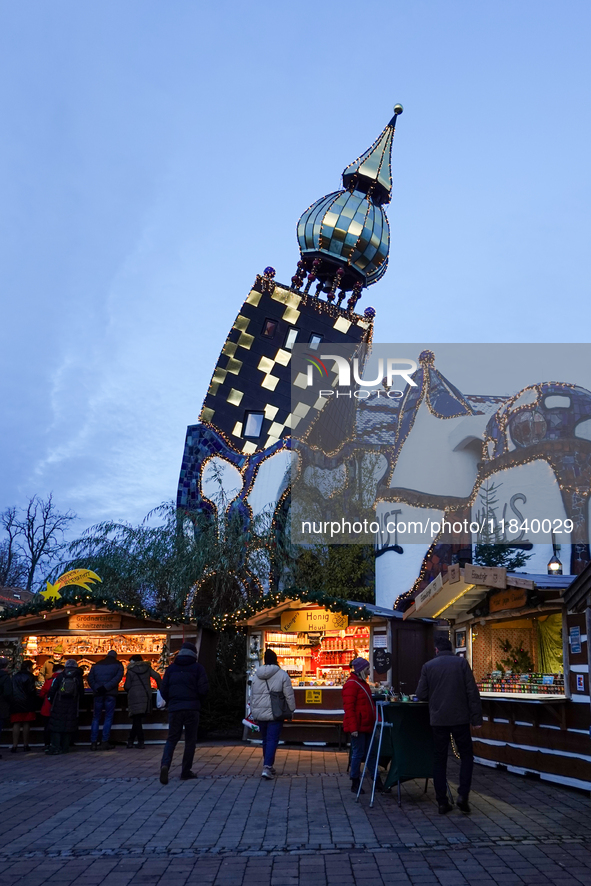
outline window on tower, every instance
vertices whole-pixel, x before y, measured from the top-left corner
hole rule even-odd
[[[260,436],[264,417],[264,413],[254,412],[247,412],[245,417],[243,435],[246,437],[258,438]]]
[[[276,332],[277,328],[277,321],[274,320],[266,319],[263,326],[262,335],[268,338],[273,338]]]
[[[295,344],[298,334],[299,330],[295,327],[291,327],[288,331],[285,341],[284,348],[287,350],[292,350]]]
[[[323,339],[323,335],[313,333],[310,337],[309,344],[309,348],[312,350],[317,350],[319,346]]]

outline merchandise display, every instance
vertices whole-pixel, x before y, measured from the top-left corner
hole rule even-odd
[[[264,640],[265,648],[273,648],[277,655],[280,667],[287,671],[291,678],[294,686],[342,686],[350,674],[350,662],[357,657],[369,658],[370,628],[365,626],[349,626],[346,630],[321,633],[286,633],[274,631],[266,631]]]
[[[536,674],[532,673],[524,674],[512,674],[508,672],[502,675],[498,672],[493,672],[477,683],[479,691],[486,693],[498,693],[554,695],[563,696],[565,691],[563,674]]]

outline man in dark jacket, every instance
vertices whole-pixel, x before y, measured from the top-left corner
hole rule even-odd
[[[473,751],[470,725],[480,729],[482,722],[482,713],[480,695],[470,667],[465,658],[453,655],[451,644],[447,638],[437,637],[435,641],[436,657],[423,666],[416,694],[420,700],[429,702],[430,721],[434,742],[434,762],[433,781],[440,814],[445,814],[451,810],[446,791],[446,771],[450,732],[457,747],[461,762],[457,806],[463,812],[470,813],[468,801],[473,769]]]
[[[84,687],[82,673],[74,659],[69,659],[53,681],[48,694],[48,698],[51,703],[49,722],[49,728],[51,736],[51,747],[46,750],[45,754],[59,754],[68,753],[70,746],[71,739],[78,727],[79,703],[84,696]]]
[[[93,664],[88,675],[88,683],[94,694],[94,701],[93,716],[91,728],[91,750],[97,750],[100,720],[103,709],[105,713],[102,738],[104,748],[109,749],[115,748],[115,743],[110,741],[110,735],[116,703],[118,688],[124,672],[123,666],[117,659],[117,654],[116,650],[110,650],[105,658]]]
[[[184,642],[173,663],[166,669],[161,686],[161,695],[167,704],[169,713],[169,729],[161,763],[160,780],[162,784],[168,784],[168,775],[176,745],[180,739],[183,729],[185,729],[185,746],[180,777],[184,780],[197,778],[191,770],[195,752],[201,703],[209,689],[208,679],[204,667],[197,662],[197,651],[194,643]]]
[[[4,657],[0,657],[0,734],[4,723],[9,721],[10,713],[10,706],[13,696],[12,683],[10,675],[8,672],[9,660]]]

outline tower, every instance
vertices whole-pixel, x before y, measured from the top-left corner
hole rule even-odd
[[[276,505],[285,491],[285,456],[280,471],[278,457],[290,453],[292,431],[302,432],[324,406],[323,402],[299,403],[292,412],[290,363],[294,344],[305,343],[311,352],[323,344],[361,344],[371,342],[375,310],[369,306],[360,314],[356,308],[364,289],[383,277],[388,263],[389,231],[385,208],[392,195],[391,151],[396,121],[403,108],[397,104],[392,119],[368,150],[344,169],[342,189],[322,197],[303,213],[296,228],[301,255],[289,286],[275,281],[275,270],[269,266],[255,280],[222,347],[197,424],[188,427],[177,493],[177,507],[190,511],[214,510],[206,493],[204,472],[211,460],[233,466],[234,488],[230,507],[239,509],[247,522],[252,517],[256,485],[262,483],[263,465],[269,502]],[[275,459],[277,479],[268,479],[274,472],[267,463]]]

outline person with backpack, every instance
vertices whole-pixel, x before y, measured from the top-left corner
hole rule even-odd
[[[169,729],[160,767],[160,782],[164,785],[168,784],[168,775],[176,745],[180,739],[184,727],[185,733],[185,744],[180,777],[183,781],[198,777],[192,771],[192,767],[197,739],[200,708],[209,688],[208,678],[204,668],[197,660],[197,650],[194,643],[184,642],[172,664],[165,671],[160,690],[169,712]]]
[[[11,706],[11,723],[13,727],[13,742],[10,753],[17,753],[20,731],[22,725],[23,743],[23,750],[26,752],[30,751],[29,740],[31,723],[35,721],[37,704],[36,681],[33,672],[34,662],[30,660],[24,660],[21,665],[19,671],[12,676],[12,686],[13,694]]]
[[[263,768],[261,778],[272,779],[276,775],[274,765],[276,752],[284,720],[292,715],[296,708],[295,697],[290,677],[287,673],[279,667],[276,653],[268,647],[264,654],[264,663],[255,673],[251,688],[251,715],[260,729],[263,753]]]
[[[124,672],[123,666],[117,659],[117,654],[116,650],[110,650],[106,657],[92,665],[87,679],[94,696],[93,718],[91,728],[91,750],[98,750],[99,746],[98,739],[101,716],[104,710],[104,719],[102,739],[104,748],[109,750],[115,748],[115,743],[110,741],[110,734],[115,710],[118,687]]]
[[[1,734],[4,722],[9,720],[10,714],[10,706],[13,696],[12,683],[10,675],[8,672],[8,667],[10,663],[8,659],[4,657],[0,657],[0,734]],[[0,753],[0,759],[3,757]]]
[[[68,659],[64,669],[58,673],[49,690],[48,697],[51,707],[49,726],[51,737],[51,747],[44,752],[52,755],[68,753],[70,746],[71,738],[78,728],[79,704],[84,695],[84,687],[82,673],[74,659]]]
[[[127,744],[127,748],[133,748],[136,740],[138,749],[145,748],[143,728],[143,719],[145,715],[150,713],[152,709],[152,688],[151,679],[155,680],[158,689],[160,689],[162,681],[160,676],[151,666],[150,662],[144,661],[141,655],[137,654],[131,657],[127,670],[124,688],[128,695],[128,712],[132,721],[132,725]]]
[[[45,752],[49,749],[51,742],[49,721],[51,713],[51,703],[48,697],[48,694],[52,685],[58,674],[62,672],[65,666],[61,663],[53,663],[53,668],[52,675],[47,678],[39,691],[39,695],[43,700],[40,712],[41,717],[45,718],[44,733],[44,740]]]

